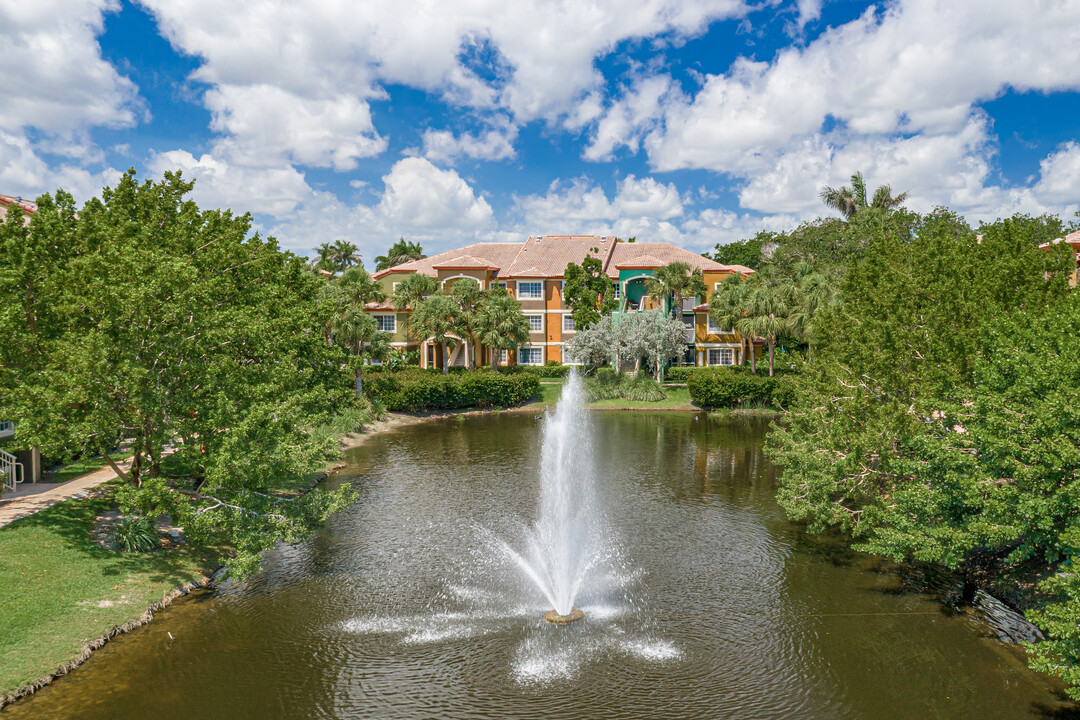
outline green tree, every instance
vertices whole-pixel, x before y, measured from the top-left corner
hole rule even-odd
[[[358,247],[354,244],[345,240],[338,240],[331,247],[330,260],[336,271],[342,271],[357,265],[362,266],[362,259],[358,252]]]
[[[569,263],[564,273],[563,305],[572,309],[571,315],[578,330],[586,329],[616,309],[618,303],[615,299],[611,280],[603,270],[602,261],[587,254],[580,265]],[[597,252],[597,248],[592,248],[592,252]]]
[[[716,244],[712,253],[703,253],[704,257],[709,257],[719,263],[729,265],[740,265],[757,271],[763,262],[762,251],[764,246],[778,241],[778,234],[767,231],[760,231],[754,238],[725,244]]]
[[[476,310],[475,327],[476,336],[482,344],[492,349],[491,360],[493,370],[497,366],[497,350],[512,351],[529,340],[530,328],[529,323],[522,311],[520,303],[503,288],[495,287],[486,292]]]
[[[706,294],[706,289],[702,271],[698,269],[691,270],[688,263],[677,261],[656,269],[651,277],[647,278],[645,282],[646,290],[649,294],[660,299],[672,298],[672,305],[669,311],[677,316],[681,316],[683,299]]]
[[[403,236],[388,249],[387,254],[375,257],[376,271],[382,271],[410,261],[427,258],[419,242],[406,242]]]
[[[457,331],[460,308],[453,298],[440,292],[416,303],[413,309],[409,325],[411,330],[420,338],[438,343],[442,349],[442,372],[447,375],[449,367],[448,345],[457,341],[452,335]]]
[[[470,371],[475,369],[475,357],[470,354],[470,343],[475,349],[478,341],[477,312],[478,308],[482,303],[486,294],[480,287],[478,282],[470,278],[462,278],[457,280],[452,284],[449,295],[458,306],[458,312],[456,320],[456,332],[463,340],[467,366]]]
[[[735,273],[725,278],[710,297],[708,314],[719,328],[734,329],[746,312],[745,307],[750,289],[742,275]],[[749,359],[752,372],[756,374],[756,356],[754,352],[753,337],[747,334],[739,333],[738,335],[741,346],[740,363],[744,363]]]
[[[1007,477],[978,466],[991,457],[971,443],[980,436],[978,403],[992,401],[979,384],[975,369],[985,350],[983,337],[1005,318],[1036,318],[1061,301],[1068,289],[1063,274],[1045,276],[1068,266],[1067,253],[1040,253],[1024,228],[1005,221],[985,230],[981,242],[947,213],[935,213],[910,243],[883,237],[872,242],[863,261],[851,269],[842,287],[843,304],[823,310],[819,317],[817,358],[800,379],[800,400],[785,426],[773,428],[768,441],[769,452],[781,466],[778,499],[791,517],[809,520],[813,528],[837,527],[856,536],[860,548],[899,559],[911,558],[967,570],[979,552],[1007,555],[1015,549],[1005,538],[1019,526],[988,513],[987,499],[994,483]],[[994,362],[1014,364],[1009,352],[994,352]]]
[[[250,234],[251,217],[201,209],[184,197],[193,186],[171,172],[159,183],[138,183],[132,171],[77,211],[69,195],[43,196],[24,237],[9,220],[0,232],[0,331],[6,339],[0,359],[0,414],[19,423],[21,441],[55,457],[107,453],[121,437],[130,441],[134,459],[129,471],[110,464],[127,487],[119,495],[125,507],[154,515],[167,510],[184,528],[191,542],[234,548],[229,568],[241,574],[257,566],[260,551],[278,542],[302,539],[332,511],[350,500],[348,488],[286,501],[275,489],[296,485],[334,449],[312,433],[312,426],[350,397],[340,369],[343,354],[321,337],[326,318],[316,300],[322,283],[310,275],[301,259],[278,250],[275,241]],[[168,477],[162,464],[166,443],[176,447],[174,460],[187,470],[183,478]]]
[[[841,213],[845,220],[852,220],[860,211],[870,208],[878,210],[891,210],[900,206],[906,201],[908,193],[904,192],[894,196],[889,185],[884,185],[877,188],[870,199],[868,199],[866,183],[860,171],[851,176],[851,186],[842,186],[838,188],[826,186],[821,189],[819,196],[823,203]]]
[[[438,291],[438,283],[435,278],[419,273],[410,273],[398,282],[393,294],[392,303],[397,310],[404,310],[414,307],[423,299],[434,294]]]

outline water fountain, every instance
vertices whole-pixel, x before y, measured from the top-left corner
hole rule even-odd
[[[541,461],[541,490],[539,516],[533,526],[525,531],[525,550],[521,553],[502,540],[498,544],[544,595],[552,608],[542,616],[545,621],[555,625],[568,625],[583,619],[585,614],[574,605],[588,571],[601,556],[602,536],[593,488],[593,467],[590,441],[584,409],[584,389],[582,379],[575,370],[568,378],[554,414],[546,419],[543,430]]]

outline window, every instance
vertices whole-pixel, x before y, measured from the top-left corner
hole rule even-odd
[[[396,315],[374,315],[379,331],[390,333],[396,333]]]
[[[518,299],[543,299],[543,282],[517,282],[517,295]]]
[[[507,283],[506,281],[502,281],[496,283],[498,287],[502,288],[503,290],[507,289]]]
[[[504,349],[502,350],[498,350],[496,354],[496,360],[497,364],[503,365],[507,364],[508,360],[508,351]]]
[[[730,330],[725,330],[717,326],[711,315],[707,315],[707,333],[713,335],[726,334],[730,334]]]
[[[731,366],[735,364],[734,357],[734,350],[730,348],[710,348],[708,351],[708,360],[707,364],[710,366]]]
[[[561,351],[562,364],[567,365],[578,365],[583,364],[573,357],[568,350],[564,347]]]
[[[392,293],[396,293],[399,285],[402,284],[399,282],[393,282],[392,285]]]
[[[542,315],[527,315],[530,327],[530,332],[538,333],[544,331],[543,322],[544,319]]]
[[[620,298],[620,282],[613,282],[613,296],[616,300]]]
[[[518,354],[518,364],[523,365],[543,365],[543,348],[528,348],[524,347],[519,349]]]
[[[576,328],[575,327],[575,323],[572,315],[564,314],[562,317],[562,328],[563,332],[574,332]]]

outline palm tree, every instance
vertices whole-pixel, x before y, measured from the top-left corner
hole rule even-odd
[[[851,186],[842,186],[838,188],[826,186],[820,191],[819,196],[823,203],[839,212],[849,221],[861,210],[872,208],[887,210],[900,206],[908,197],[907,191],[893,197],[890,185],[884,185],[877,188],[868,203],[866,183],[860,171],[851,176]]]
[[[769,376],[774,376],[774,350],[778,336],[790,329],[789,319],[790,309],[785,301],[783,292],[779,288],[771,286],[754,276],[747,284],[748,288],[740,306],[742,310],[741,316],[735,323],[735,329],[741,334],[764,339],[768,350]]]
[[[416,305],[420,300],[434,294],[438,289],[438,283],[434,278],[420,273],[412,273],[405,276],[403,280],[397,283],[393,296],[392,301],[396,309],[403,310]]]
[[[504,289],[496,287],[488,291],[476,310],[475,327],[476,336],[482,344],[491,348],[491,363],[493,369],[497,368],[497,350],[513,350],[519,346],[528,342],[530,333],[529,323],[522,311],[520,303]]]
[[[709,302],[709,315],[717,326],[723,328],[736,328],[737,323],[741,320],[745,311],[745,303],[751,288],[745,281],[745,277],[735,272],[724,280],[713,294]],[[753,346],[753,337],[739,332],[739,340],[741,345],[740,364],[744,364],[749,356],[752,372],[756,373],[756,358]]]
[[[420,243],[406,241],[402,237],[389,248],[386,255],[377,256],[375,259],[377,271],[385,270],[403,263],[426,258]]]
[[[647,292],[658,298],[673,297],[674,313],[678,318],[682,312],[682,301],[684,297],[690,297],[706,294],[706,288],[701,269],[696,269],[691,272],[689,264],[681,261],[676,261],[656,269],[651,277],[647,278],[645,282]]]
[[[354,244],[345,240],[338,240],[333,244],[330,258],[332,262],[337,270],[343,270],[355,265],[362,265],[362,259],[358,252],[358,247]]]
[[[440,344],[442,351],[442,374],[448,374],[449,355],[447,349],[447,344],[456,340],[449,335],[456,331],[460,309],[456,302],[449,296],[437,293],[417,303],[414,307],[410,321],[410,330],[418,333],[420,337],[432,340]]]
[[[454,282],[450,291],[450,296],[458,306],[459,311],[456,330],[458,335],[464,340],[465,358],[467,367],[470,371],[475,369],[475,357],[471,357],[469,349],[471,343],[475,349],[477,341],[475,324],[476,320],[476,310],[483,300],[485,293],[481,289],[478,282],[464,277]]]
[[[336,282],[352,303],[359,305],[362,309],[363,305],[372,302],[383,302],[387,296],[380,286],[363,267],[353,267],[346,270]]]
[[[839,298],[838,292],[835,286],[825,274],[815,271],[812,265],[804,260],[794,266],[792,274],[779,288],[790,309],[788,320],[790,332],[804,339],[809,344],[811,351],[815,340],[814,321],[818,312],[837,303]]]

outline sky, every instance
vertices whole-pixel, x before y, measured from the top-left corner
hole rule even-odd
[[[84,202],[132,166],[144,179],[177,169],[194,181],[198,204],[252,213],[257,229],[305,256],[318,244],[344,239],[356,243],[368,264],[400,236],[421,243],[429,254],[478,241],[518,241],[535,234],[603,234],[669,241],[697,251],[829,214],[817,197],[822,186],[845,184],[859,170],[869,183],[911,193],[907,206],[919,212],[946,205],[974,223],[1023,212],[1056,214],[1071,222],[1080,205],[1080,0],[899,0],[874,4],[842,0],[442,0],[138,0],[0,0],[0,193],[31,197],[63,187]]]

